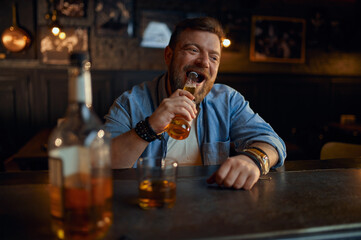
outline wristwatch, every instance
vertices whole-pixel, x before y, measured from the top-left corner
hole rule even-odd
[[[262,175],[266,175],[269,172],[270,168],[270,161],[267,155],[264,151],[257,147],[250,147],[248,148],[243,150],[243,151],[251,154],[256,157],[256,158],[261,166],[262,171]]]

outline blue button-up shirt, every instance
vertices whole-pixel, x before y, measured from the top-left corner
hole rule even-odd
[[[278,151],[279,157],[279,162],[273,167],[276,168],[282,166],[286,155],[285,145],[283,141],[274,131],[271,126],[267,123],[249,107],[249,104],[239,92],[232,88],[223,84],[214,84],[211,90],[200,104],[197,119],[197,134],[199,147],[202,159],[204,165],[209,165],[220,164],[229,157],[231,143],[234,143],[235,151],[240,151],[247,146],[256,141],[266,142],[271,145]],[[121,96],[116,99],[105,118],[106,118],[105,128],[111,133],[112,138],[129,131],[140,121],[151,115],[160,104],[162,100],[168,96],[166,89],[166,73],[152,81],[145,82],[139,85],[133,87],[130,91],[124,92]],[[167,149],[167,143],[169,136],[165,131],[162,140],[156,140],[150,143],[140,157],[152,156],[151,155],[165,156]]]

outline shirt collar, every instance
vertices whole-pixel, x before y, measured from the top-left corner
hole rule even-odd
[[[161,76],[158,80],[158,84],[157,88],[158,94],[158,101],[159,105],[161,101],[165,98],[169,97],[166,89],[166,85],[168,73],[167,72]]]

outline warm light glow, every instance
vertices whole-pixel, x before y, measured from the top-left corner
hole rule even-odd
[[[3,35],[2,40],[4,41],[2,42],[8,43],[6,42],[11,42],[13,38],[12,36],[7,35]]]
[[[57,235],[59,239],[64,239],[65,235],[64,231],[61,229],[60,228],[57,232]]]
[[[60,32],[60,28],[55,26],[51,29],[51,30],[54,36],[57,36]]]
[[[103,138],[105,134],[104,130],[99,130],[97,135],[98,135],[99,138]]]
[[[55,140],[55,146],[59,147],[60,146],[62,145],[62,139],[58,138]]]
[[[90,70],[91,66],[91,63],[89,61],[84,64],[84,69],[86,70]]]
[[[60,32],[59,34],[59,38],[62,40],[64,40],[66,37],[66,33],[64,32]]]
[[[230,46],[231,45],[231,41],[228,39],[223,39],[222,41],[222,45],[226,48]]]

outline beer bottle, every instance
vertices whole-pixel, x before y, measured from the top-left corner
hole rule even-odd
[[[176,115],[167,127],[167,132],[169,136],[177,140],[182,140],[187,138],[188,137],[191,130],[191,123],[184,119],[184,117],[180,115]],[[186,90],[192,94],[196,93],[195,92],[198,75],[196,72],[190,72],[187,77],[187,80],[185,85],[183,89]]]
[[[85,236],[94,239],[104,236],[112,222],[112,198],[113,194],[110,155],[110,136],[102,127],[102,123],[92,109],[92,99],[90,65],[87,54],[81,53],[73,53],[70,57],[71,64],[68,71],[69,78],[68,83],[68,105],[65,119],[51,133],[48,144],[49,158],[49,173],[50,211],[52,218],[52,227],[58,238],[63,239],[77,239]]]

